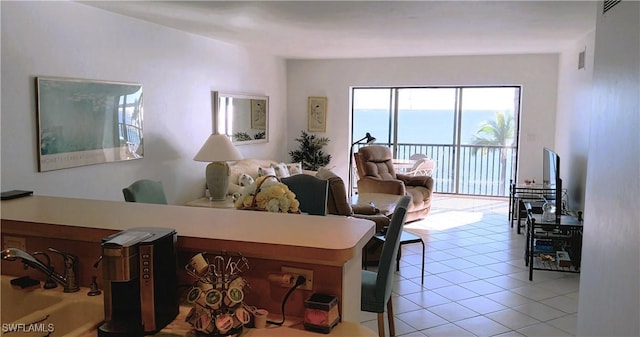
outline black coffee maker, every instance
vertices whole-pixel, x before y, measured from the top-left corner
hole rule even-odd
[[[105,321],[99,328],[98,337],[117,337],[122,336],[133,337],[156,333],[174,320],[178,313],[176,258],[176,246],[177,234],[174,228],[139,227],[123,231],[104,238],[102,242],[102,266],[103,270]]]

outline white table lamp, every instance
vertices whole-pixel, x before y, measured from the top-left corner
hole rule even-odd
[[[242,155],[234,146],[226,135],[218,134],[211,134],[194,157],[194,161],[211,162],[206,168],[206,183],[210,193],[210,200],[225,200],[229,186],[230,169],[226,161],[233,161],[242,159]]]

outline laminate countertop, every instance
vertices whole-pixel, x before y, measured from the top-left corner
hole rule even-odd
[[[225,249],[224,244],[250,255],[261,257],[293,256],[302,261],[338,266],[355,257],[373,234],[375,225],[372,221],[340,216],[316,216],[300,214],[287,214],[229,209],[204,208],[173,205],[160,205],[33,195],[0,202],[0,214],[3,221],[2,233],[27,235],[32,234],[42,235],[49,231],[52,237],[94,241],[99,240],[105,232],[97,232],[78,230],[66,230],[62,227],[55,228],[37,226],[41,224],[78,227],[82,229],[97,229],[114,232],[134,227],[167,227],[176,229],[179,239],[192,238],[189,243],[196,249],[200,248],[197,239],[214,240],[221,243],[220,249]],[[34,225],[26,226],[14,222],[28,222]]]

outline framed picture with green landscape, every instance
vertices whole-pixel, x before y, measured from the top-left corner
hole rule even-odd
[[[38,167],[39,172],[118,161],[138,159],[143,157],[143,92],[141,84],[75,79],[39,77],[36,80],[37,91]]]

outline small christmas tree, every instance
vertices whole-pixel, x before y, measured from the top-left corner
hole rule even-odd
[[[317,138],[316,135],[309,134],[303,130],[300,138],[296,138],[300,145],[298,150],[290,151],[290,155],[292,159],[292,162],[298,162],[302,163],[302,169],[311,170],[317,171],[321,167],[328,165],[331,159],[331,155],[325,154],[322,150],[323,147],[327,145],[330,140],[326,137],[321,137]]]

